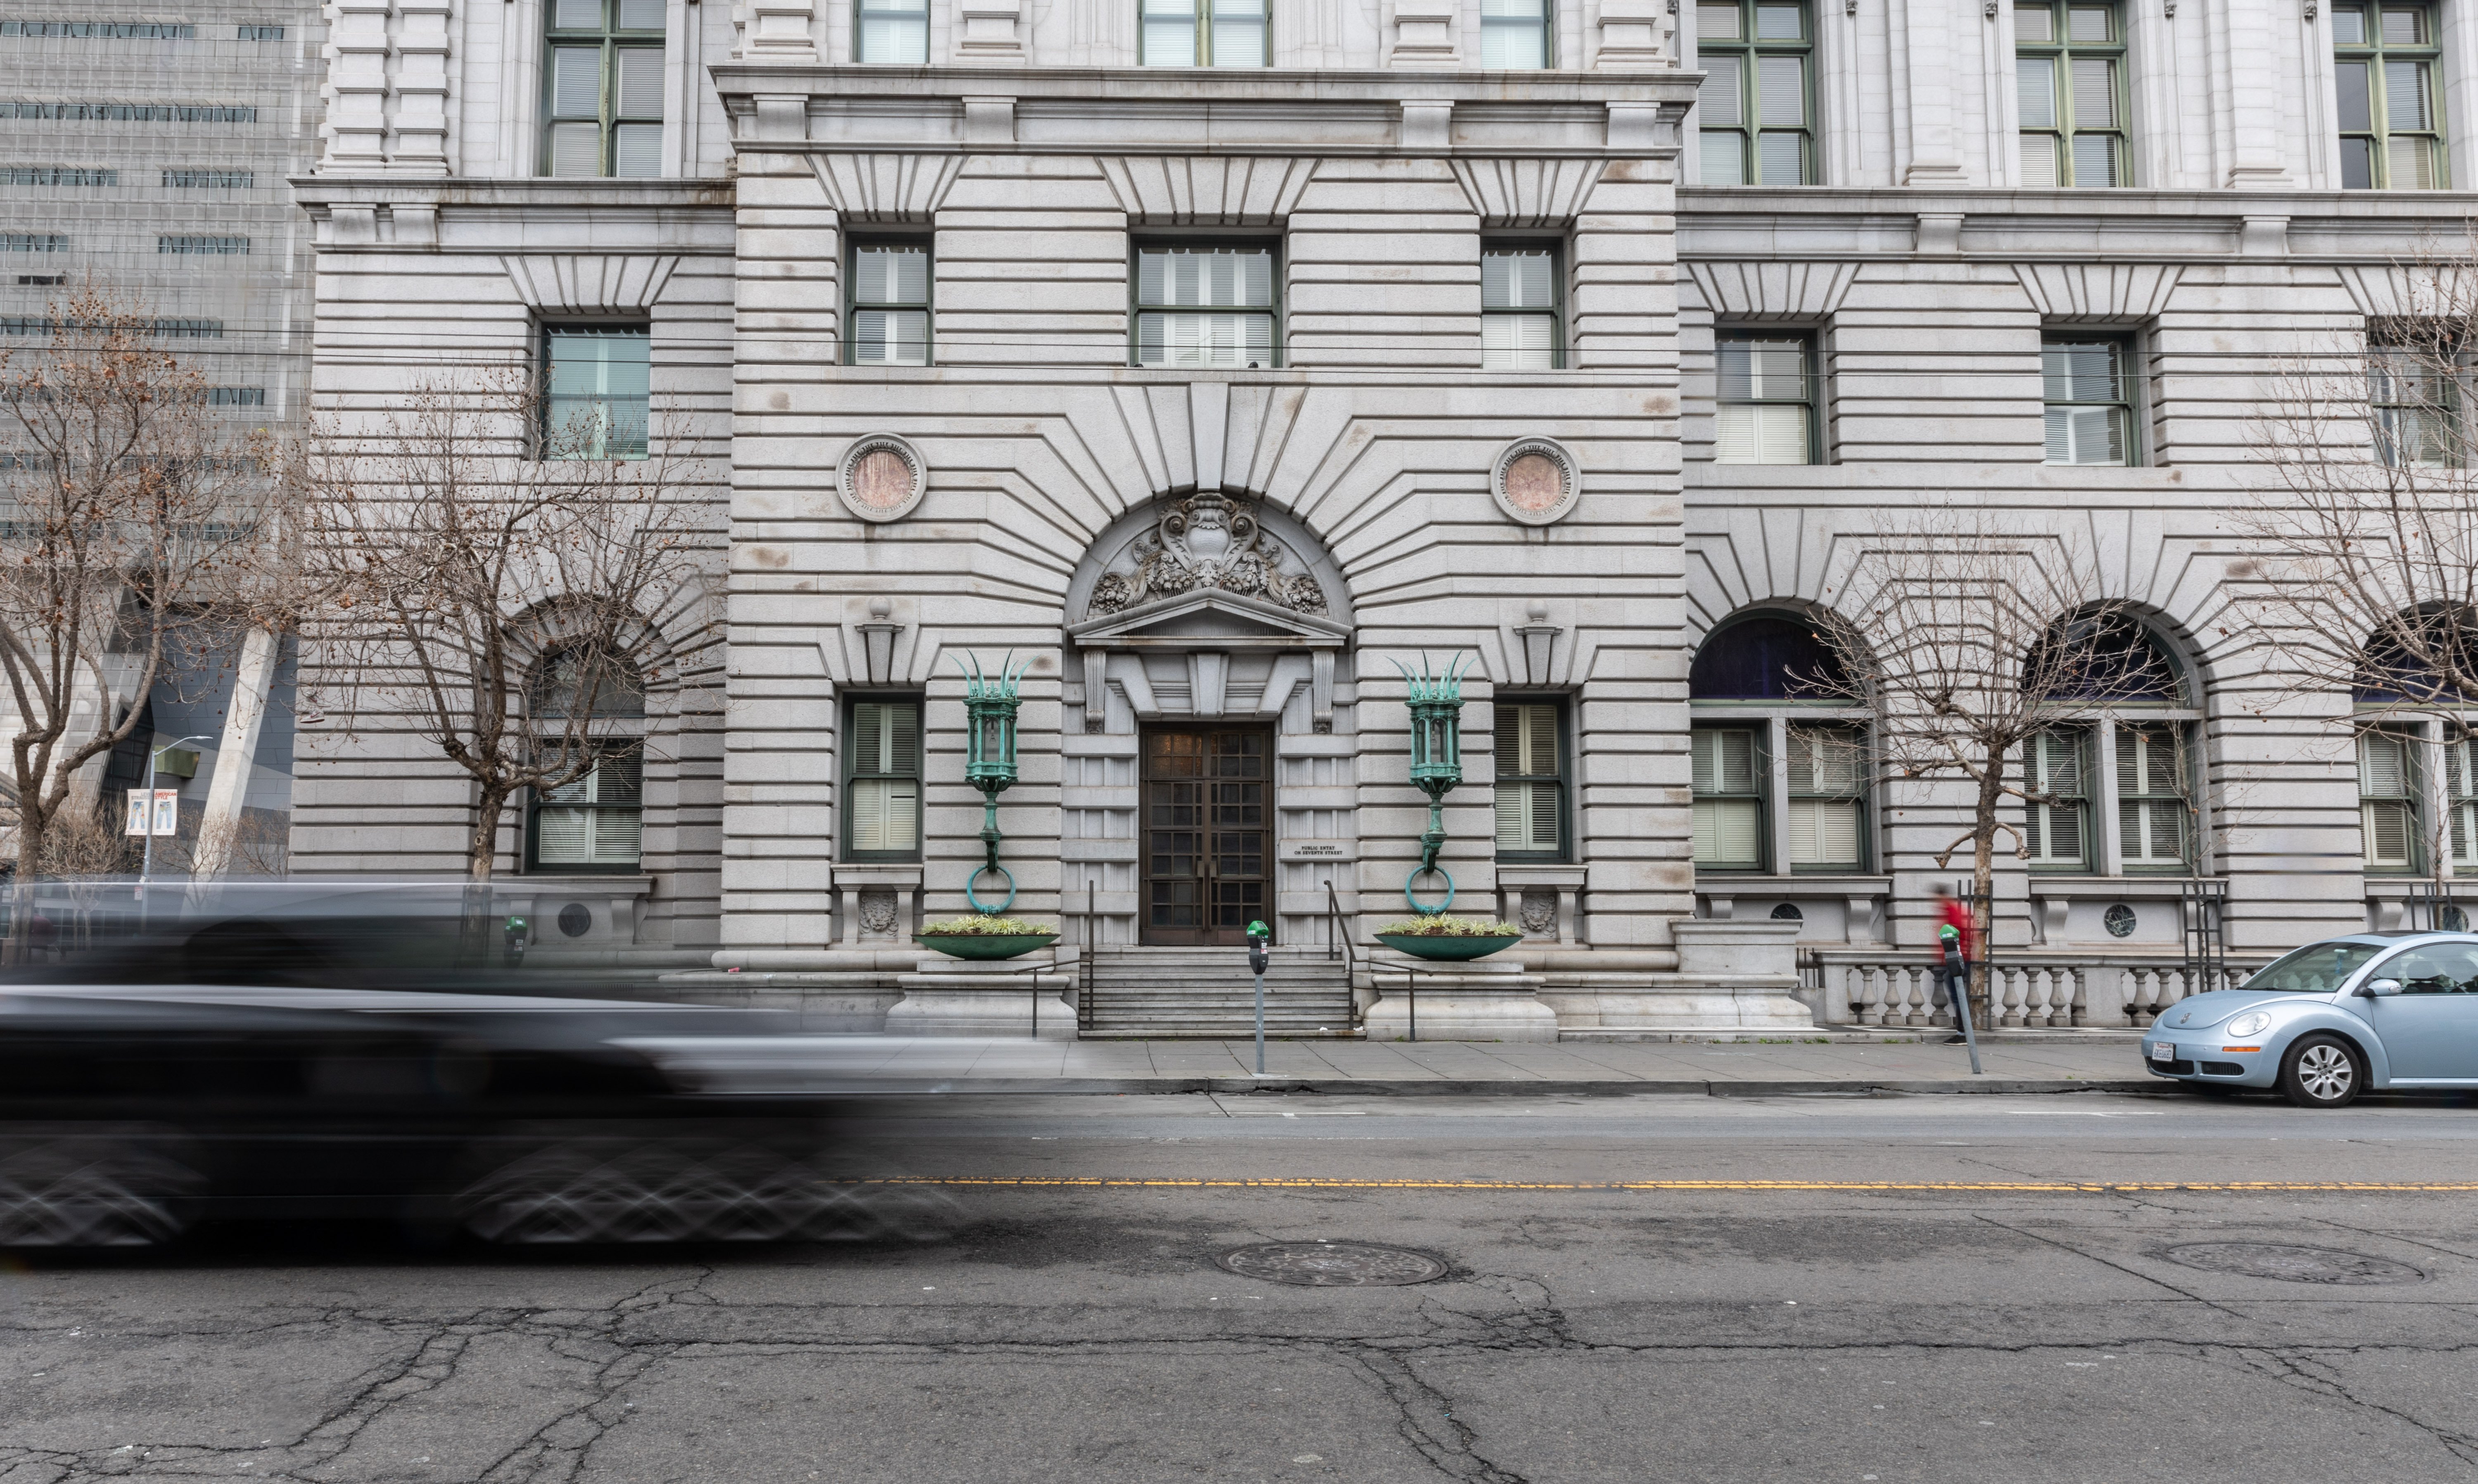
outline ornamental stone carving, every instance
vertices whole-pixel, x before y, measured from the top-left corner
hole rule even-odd
[[[891,890],[866,889],[859,893],[859,909],[862,928],[865,934],[872,937],[893,936],[897,923],[898,907],[895,894]]]
[[[1299,558],[1264,530],[1249,503],[1207,491],[1177,501],[1165,510],[1151,530],[1139,536],[1094,584],[1087,616],[1104,616],[1150,602],[1203,590],[1230,592],[1302,614],[1325,616],[1328,604],[1322,585]]]

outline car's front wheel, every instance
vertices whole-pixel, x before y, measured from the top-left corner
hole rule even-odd
[[[2278,1086],[2293,1105],[2329,1110],[2345,1106],[2356,1098],[2367,1078],[2364,1063],[2357,1048],[2338,1036],[2311,1033],[2291,1044],[2283,1057]]]

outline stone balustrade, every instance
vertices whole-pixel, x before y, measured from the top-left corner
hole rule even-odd
[[[2198,984],[2182,961],[2124,955],[2042,953],[2035,957],[2001,953],[1989,969],[1995,1024],[2003,1028],[2119,1028],[2146,1026],[2176,1001],[2208,989],[2235,988],[2266,960],[2231,960],[2217,983]],[[1916,1027],[1952,1024],[1952,1016],[1935,1005],[1934,958],[1921,953],[1818,950],[1805,956],[1803,997],[1810,998],[1819,1023],[1865,1026]]]

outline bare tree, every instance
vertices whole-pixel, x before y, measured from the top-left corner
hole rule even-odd
[[[229,620],[251,561],[266,483],[267,441],[215,411],[205,379],[152,342],[155,322],[143,307],[89,289],[51,307],[49,342],[32,350],[0,350],[0,667],[13,709],[5,789],[19,879],[33,879],[57,864],[48,837],[101,806],[81,773],[131,735],[170,654],[215,648],[209,630]]]
[[[325,415],[315,430],[295,506],[302,588],[296,606],[316,703],[347,730],[405,728],[464,772],[474,790],[465,854],[468,880],[491,878],[505,813],[527,791],[558,791],[589,776],[600,762],[643,742],[620,715],[641,712],[644,692],[697,677],[713,638],[705,594],[720,535],[712,528],[704,462],[624,405],[599,400],[566,407],[518,369],[484,368],[415,389],[392,412]]]
[[[2478,705],[2478,486],[2468,416],[2474,333],[2478,333],[2478,225],[2469,240],[2403,261],[2368,280],[2387,297],[2363,329],[2301,355],[2275,376],[2258,439],[2279,478],[2235,516],[2256,560],[2230,616],[2263,658],[2268,704],[2309,699],[2318,710],[2339,696],[2356,703],[2351,735],[2372,724],[2440,721],[2447,742]],[[2423,857],[2440,883],[2452,852],[2449,812],[2424,819]],[[2415,810],[2385,818],[2408,840]],[[2478,793],[2478,780],[2463,778],[2458,792]]]
[[[2178,683],[2123,600],[2108,596],[2091,558],[2066,542],[2026,531],[2018,517],[1982,509],[1932,508],[1883,519],[1853,558],[1834,615],[1819,630],[1841,673],[1805,678],[1807,690],[1872,705],[1879,720],[1871,740],[1880,774],[1889,779],[1960,781],[1970,792],[1968,822],[1934,857],[1940,869],[1967,848],[1973,891],[1973,993],[1985,995],[1992,882],[2000,841],[2019,859],[2032,855],[2031,830],[2057,827],[2054,811],[2075,807],[2089,789],[2086,774],[2113,766],[2075,746],[2037,760],[2029,755],[2044,736],[2128,700],[2166,700]]]

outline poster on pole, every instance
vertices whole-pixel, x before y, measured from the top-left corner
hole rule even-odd
[[[174,837],[178,832],[180,793],[178,790],[155,790],[152,793],[152,807],[150,811],[148,791],[135,789],[128,792],[125,826],[125,834],[132,837]]]

